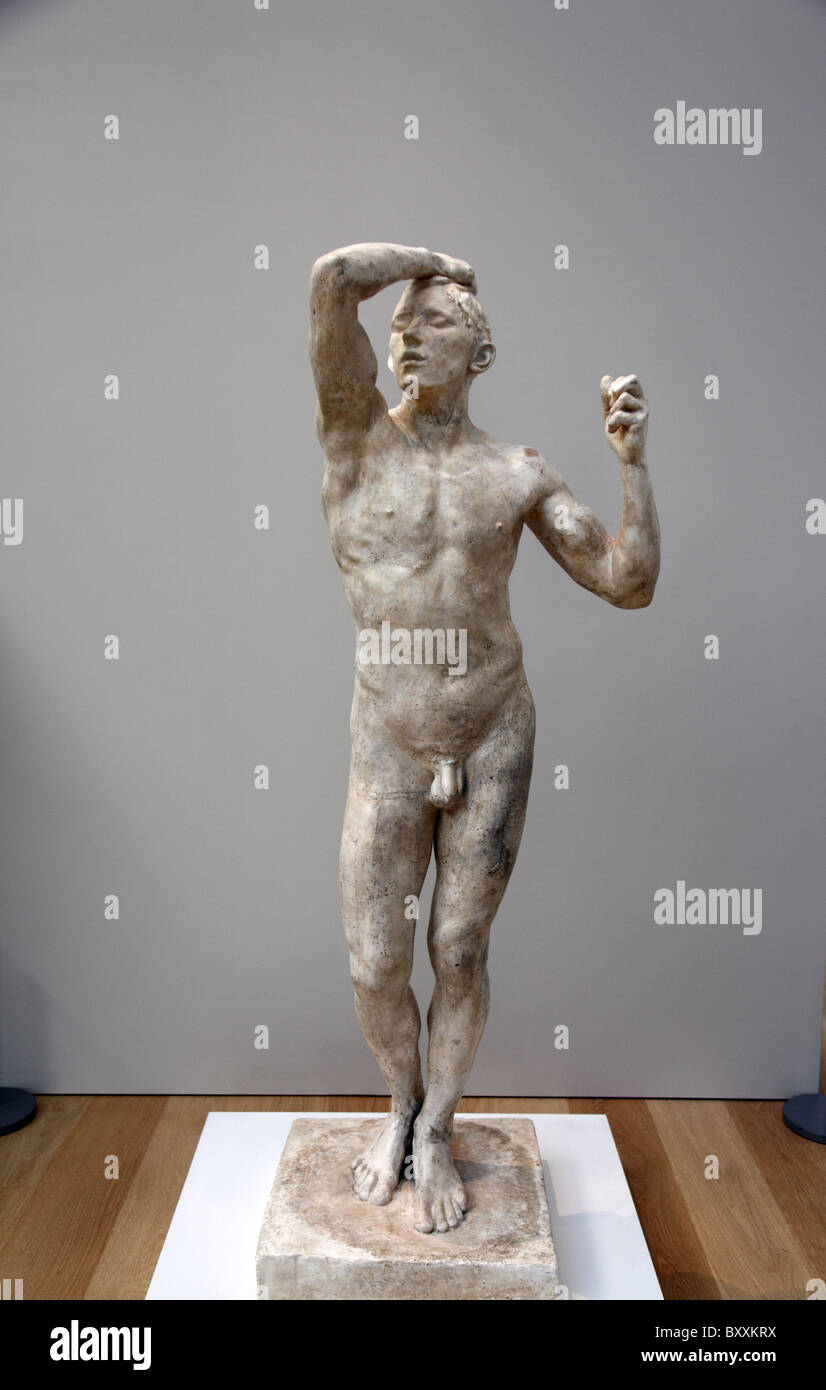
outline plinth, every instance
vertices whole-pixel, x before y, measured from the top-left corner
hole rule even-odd
[[[377,1207],[360,1200],[352,1190],[350,1162],[371,1140],[383,1118],[299,1118],[293,1122],[271,1191],[259,1237],[256,1259],[258,1298],[280,1300],[552,1300],[556,1293],[558,1273],[538,1145],[532,1121],[522,1118],[456,1118],[451,1150],[469,1202],[465,1222],[454,1231],[424,1235],[413,1228],[413,1181],[403,1179],[387,1206]]]

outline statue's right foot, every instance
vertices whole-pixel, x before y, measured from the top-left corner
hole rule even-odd
[[[351,1163],[354,1191],[360,1199],[375,1205],[385,1205],[390,1202],[393,1192],[399,1183],[413,1120],[392,1112],[383,1122],[371,1143]]]

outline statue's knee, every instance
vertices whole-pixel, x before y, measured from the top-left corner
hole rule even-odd
[[[442,924],[430,942],[430,955],[433,968],[439,982],[447,987],[466,988],[473,986],[484,973],[488,951],[488,923],[455,922]]]
[[[351,952],[350,959],[351,980],[357,997],[367,1002],[371,999],[384,999],[397,993],[401,993],[407,986],[410,972],[406,962],[398,958],[368,951]]]

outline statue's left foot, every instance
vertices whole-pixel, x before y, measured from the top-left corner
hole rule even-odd
[[[460,1226],[468,1206],[465,1191],[453,1162],[449,1142],[442,1140],[420,1140],[414,1137],[414,1167],[415,1187],[414,1228],[422,1233],[445,1232]]]

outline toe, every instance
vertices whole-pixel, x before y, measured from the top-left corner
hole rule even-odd
[[[363,1200],[368,1200],[371,1191],[375,1183],[375,1176],[368,1172],[364,1172],[356,1185],[356,1190],[359,1197]]]
[[[434,1227],[429,1205],[422,1198],[418,1198],[415,1206],[414,1227],[417,1231],[427,1234],[432,1232]]]
[[[463,1221],[465,1209],[455,1197],[451,1201],[451,1205],[456,1218],[455,1224],[458,1225]]]
[[[440,1201],[436,1201],[433,1205],[433,1219],[437,1232],[443,1232],[447,1231],[449,1227],[447,1218],[445,1214],[444,1203]]]

